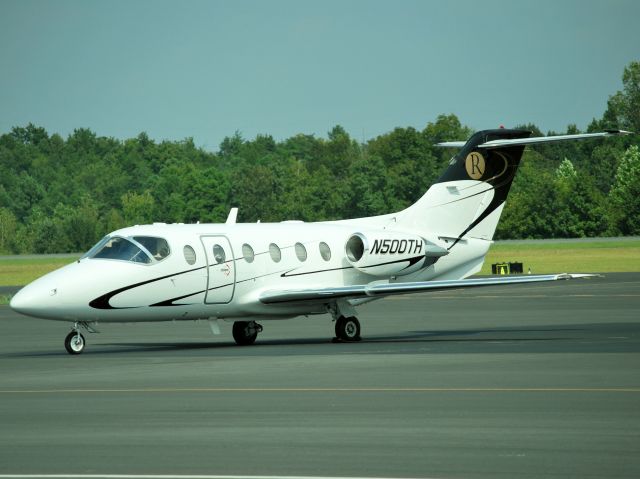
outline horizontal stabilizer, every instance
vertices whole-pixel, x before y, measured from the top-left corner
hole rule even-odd
[[[273,304],[299,302],[327,303],[340,299],[354,299],[370,297],[379,297],[420,292],[437,291],[454,288],[461,288],[485,286],[492,286],[538,282],[554,281],[558,280],[595,277],[600,276],[593,274],[564,274],[550,275],[534,275],[452,280],[416,282],[382,283],[372,283],[364,285],[358,285],[330,288],[307,289],[271,290],[263,292],[258,299],[264,304]]]
[[[450,142],[445,142],[437,143],[436,146],[454,148],[462,148],[466,143],[466,141],[448,141]]]
[[[507,139],[498,139],[479,144],[476,148],[497,148],[521,145],[531,145],[545,143],[576,140],[606,137],[632,134],[632,132],[621,130],[607,130],[603,132],[580,134],[562,135],[538,137]],[[436,146],[458,148],[462,147],[467,143],[463,141],[452,141],[435,144]]]
[[[501,139],[489,141],[479,145],[478,148],[495,148],[512,146],[517,145],[527,145],[554,142],[595,138],[625,135],[631,134],[631,132],[620,130],[610,130],[603,132],[582,134],[562,135],[542,137],[536,137],[512,139]]]

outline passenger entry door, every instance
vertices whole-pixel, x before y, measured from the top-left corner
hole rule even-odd
[[[203,236],[200,238],[204,248],[207,261],[207,290],[205,298],[205,304],[228,303],[232,300],[235,288],[235,263],[231,246],[228,240],[225,236]]]

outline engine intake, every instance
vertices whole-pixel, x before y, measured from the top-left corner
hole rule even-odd
[[[374,231],[365,233],[359,232],[351,235],[345,245],[345,254],[350,264],[359,271],[376,276],[399,276],[412,273],[432,264],[441,256],[448,254],[447,250],[419,236],[383,231]]]

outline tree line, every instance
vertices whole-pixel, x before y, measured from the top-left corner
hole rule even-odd
[[[301,134],[277,142],[269,134],[246,140],[239,132],[224,139],[215,153],[196,147],[192,139],[156,142],[143,133],[126,141],[98,136],[88,128],[77,129],[65,139],[31,123],[0,135],[0,254],[76,252],[86,250],[106,233],[125,226],[155,222],[180,223],[224,221],[231,207],[239,207],[239,221],[328,220],[375,215],[401,210],[417,200],[446,167],[452,152],[435,146],[437,142],[467,139],[474,132],[453,115],[440,115],[421,130],[410,127],[399,128],[361,144],[338,125],[324,138]],[[640,136],[634,135],[606,140],[551,144],[527,149],[495,236],[500,239],[574,237],[640,234]],[[625,68],[622,79],[623,89],[610,96],[603,117],[590,123],[587,132],[619,127],[640,133],[640,62],[632,62]],[[543,135],[534,124],[516,126]],[[571,124],[565,133],[578,133],[576,126]]]

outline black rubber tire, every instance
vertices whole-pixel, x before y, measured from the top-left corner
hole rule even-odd
[[[251,334],[247,334],[247,327],[249,326],[249,322],[241,321],[237,321],[233,323],[232,333],[236,344],[243,346],[253,344],[256,340],[258,333],[257,329]]]
[[[86,344],[84,336],[80,332],[72,331],[66,336],[64,344],[65,344],[65,348],[69,354],[73,355],[77,355],[82,353]]]
[[[341,316],[336,322],[335,329],[336,337],[340,340],[347,342],[352,342],[361,340],[360,333],[361,329],[360,324],[358,320],[355,316],[349,317]]]

